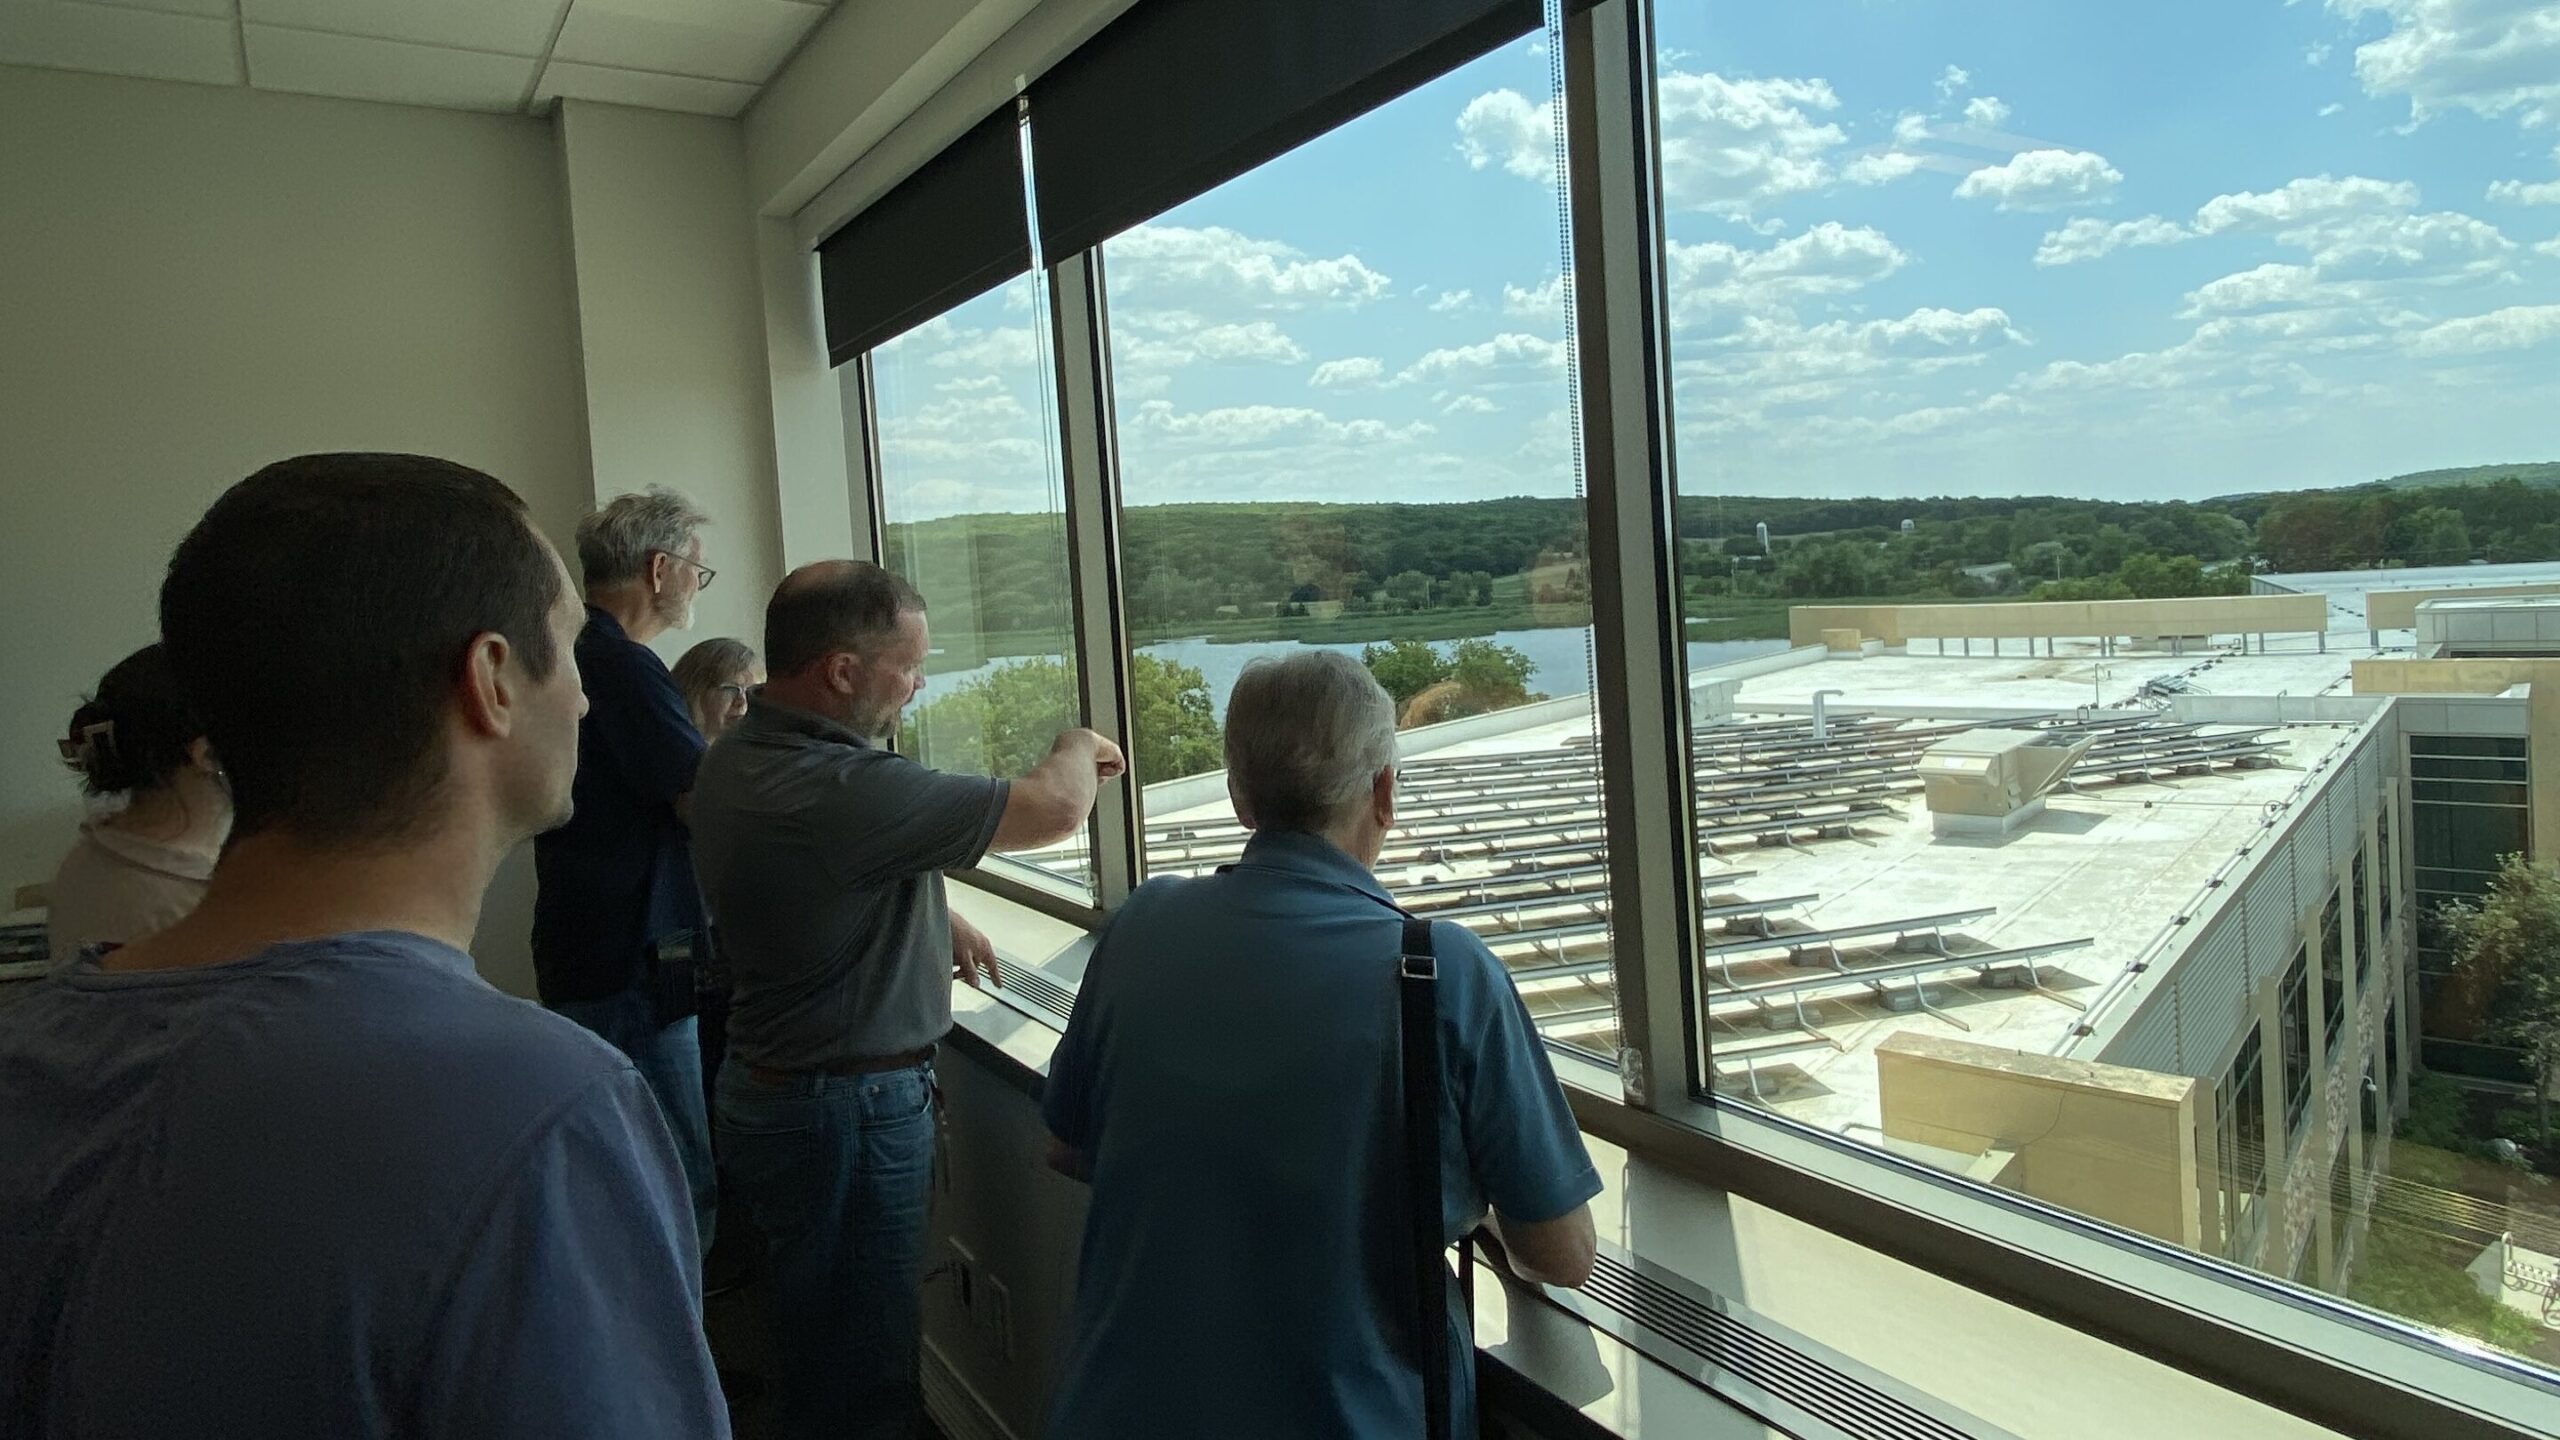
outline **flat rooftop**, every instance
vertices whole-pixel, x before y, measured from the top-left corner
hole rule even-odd
[[[2064,641],[2057,655],[1933,653],[1803,657],[1699,672],[1699,679],[1741,676],[1731,716],[1699,726],[1693,756],[1704,877],[1703,964],[1720,1086],[1817,1125],[1851,1131],[1879,1124],[1874,1047],[1908,1029],[2046,1054],[2062,1048],[2092,999],[2203,894],[2208,877],[2260,833],[2264,812],[2351,740],[2352,723],[2195,723],[2138,702],[2145,682],[2167,681],[2195,695],[2344,694],[2359,643],[2271,652],[2097,653]],[[1398,832],[1378,868],[1392,893],[1414,910],[1469,924],[1509,965],[1533,1016],[1548,1037],[1607,1056],[1618,1046],[1609,964],[1608,889],[1592,727],[1586,714],[1435,743],[1433,730],[1409,733]],[[1913,766],[1933,740],[1994,723],[2057,730],[2092,747],[2042,813],[2005,834],[1936,835]],[[1234,857],[1244,838],[1221,798],[1150,816],[1148,850],[1155,873],[1201,872]],[[1814,692],[1827,691],[1825,736],[1813,737]]]
[[[2519,563],[2269,574],[2257,577],[2290,591],[2327,596],[2332,631],[2365,631],[2364,592],[2379,589],[2453,589],[2486,586],[2560,582],[2560,562]]]

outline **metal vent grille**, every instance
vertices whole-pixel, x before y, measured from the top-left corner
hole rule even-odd
[[[1036,969],[1019,965],[1005,965],[998,993],[1053,1018],[1062,1027],[1070,1017],[1074,1001],[1073,993]]]
[[[1985,1424],[1605,1241],[1589,1282],[1580,1292],[1544,1290],[1545,1298],[1777,1429],[1814,1440],[2015,1440],[2008,1433]]]

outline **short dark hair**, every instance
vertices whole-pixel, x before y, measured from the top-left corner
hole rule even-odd
[[[464,655],[475,635],[503,635],[535,678],[548,678],[559,659],[549,622],[564,582],[517,494],[482,471],[415,454],[308,454],[267,466],[227,490],[175,550],[161,593],[161,625],[167,652],[231,781],[237,836],[279,827],[316,842],[361,843],[400,838],[425,824],[447,768],[439,734]]]
[[[81,775],[85,792],[93,796],[153,790],[166,785],[180,768],[190,763],[190,747],[205,734],[162,647],[157,642],[133,653],[105,672],[93,696],[75,710],[60,748],[63,756]]]
[[[768,671],[776,676],[795,674],[830,653],[848,650],[868,653],[895,629],[900,614],[925,612],[924,598],[908,581],[872,563],[855,561],[826,563],[786,578],[770,600],[766,615],[765,648]]]

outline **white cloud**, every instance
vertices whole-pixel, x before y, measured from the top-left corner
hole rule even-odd
[[[2013,109],[2005,102],[1992,96],[1980,96],[1968,100],[1962,112],[1969,123],[1987,129],[1996,129],[2010,117]]]
[[[1513,317],[1551,319],[1560,318],[1562,313],[1564,285],[1563,276],[1553,275],[1536,286],[1522,287],[1506,283],[1503,288],[1502,308],[1505,314]]]
[[[2486,313],[2446,321],[2414,334],[2409,343],[2413,353],[2430,356],[2472,355],[2523,349],[2560,339],[2560,304],[2510,307]]]
[[[2413,208],[2418,200],[2418,187],[2408,182],[2389,182],[2353,175],[2341,179],[2325,174],[2295,179],[2272,191],[2224,193],[2200,205],[2195,218],[2196,232],[2209,235],[2237,229],[2285,230],[2348,216],[2399,213]]]
[[[1969,72],[1951,63],[1945,67],[1936,83],[1936,88],[1941,98],[1950,98],[1970,85],[1971,78]]]
[[[2094,152],[2053,149],[2026,150],[2003,164],[1980,168],[1967,175],[1953,193],[1960,199],[1991,199],[2000,210],[2044,210],[2091,202],[2105,197],[2123,178],[2122,173]]]
[[[925,363],[938,368],[981,370],[1022,369],[1038,365],[1042,358],[1041,348],[1033,328],[1008,326],[973,332],[945,331],[938,346],[928,352]]]
[[[2316,118],[2329,118],[2342,112],[2345,107],[2341,102],[2331,102],[2319,108],[2316,114]]]
[[[1729,79],[1716,74],[1671,72],[1660,81],[1661,165],[1667,202],[1675,208],[1743,215],[1764,201],[1823,188],[1836,178],[1829,155],[1846,142],[1842,129],[1817,117],[1841,104],[1828,82],[1818,78]]]
[[[2493,182],[2488,188],[2486,197],[2489,201],[2527,205],[2560,205],[2560,180],[2537,182],[2510,179]]]
[[[2437,277],[2487,273],[2501,268],[2515,246],[2494,227],[2466,214],[2445,212],[2428,214],[2362,218],[2330,227],[2312,241],[2313,263],[2324,279],[2354,279],[2404,270]]]
[[[2536,253],[2553,258],[2560,258],[2560,236],[2553,239],[2537,243],[2532,247]]]
[[[1930,135],[1929,117],[1915,112],[1905,112],[1897,117],[1893,132],[1895,143],[1903,145],[1916,145],[1928,139]]]
[[[1986,350],[2023,341],[2005,311],[1991,306],[1960,312],[1939,308],[1919,308],[1900,318],[1869,321],[1855,327],[1854,333],[1868,350],[1881,355],[1911,357]]]
[[[2184,226],[2153,214],[2134,220],[2113,223],[2091,217],[2076,217],[2043,237],[2033,259],[2038,266],[2058,266],[2099,258],[2117,249],[2130,246],[2154,246],[2174,244],[2193,238],[2193,232]]]
[[[1492,414],[1501,410],[1497,404],[1484,396],[1472,393],[1463,393],[1453,397],[1442,408],[1441,414],[1450,416]]]
[[[2514,114],[2528,127],[2549,123],[2560,108],[2560,12],[2545,0],[2327,0],[2329,11],[2356,21],[2377,14],[2390,22],[2388,34],[2357,46],[2354,69],[2366,93],[2376,96],[2405,96],[2413,122],[2422,122],[2439,113],[2460,108],[2486,118]]]
[[[1842,169],[1842,178],[1852,184],[1865,185],[1883,184],[1908,175],[1924,167],[1927,162],[1925,157],[1901,150],[1890,150],[1860,155]]]
[[[1560,371],[1566,355],[1562,343],[1523,333],[1507,332],[1470,345],[1440,348],[1427,352],[1397,375],[1395,384],[1452,379],[1508,370],[1537,371]]]
[[[1846,294],[1888,277],[1908,263],[1908,255],[1878,230],[1827,221],[1759,250],[1717,241],[1688,244],[1672,241],[1667,250],[1670,300],[1676,325],[1731,325],[1742,315],[1768,313],[1804,296]]]
[[[1257,362],[1295,364],[1307,358],[1302,347],[1270,320],[1215,323],[1190,310],[1155,310],[1134,307],[1114,316],[1115,357],[1130,368],[1168,370],[1205,362]]]
[[[1310,385],[1320,388],[1341,388],[1375,384],[1384,377],[1384,365],[1375,357],[1360,356],[1325,361],[1316,366],[1309,379]]]
[[[1482,94],[1469,101],[1458,117],[1459,149],[1471,168],[1480,169],[1496,164],[1517,177],[1551,184],[1554,178],[1554,118],[1551,105],[1536,105],[1517,92],[1506,88]]]
[[[1434,427],[1423,421],[1396,427],[1375,419],[1337,420],[1313,408],[1254,404],[1189,412],[1179,411],[1168,401],[1148,401],[1139,406],[1136,417],[1138,427],[1152,436],[1216,449],[1318,442],[1377,443],[1409,442],[1434,433]]]
[[[2269,262],[2243,272],[2221,277],[2188,293],[2183,314],[2189,317],[2254,310],[2273,305],[2302,303],[2316,295],[2317,275],[2310,266]]]
[[[1448,313],[1466,308],[1471,304],[1473,297],[1471,289],[1461,289],[1441,292],[1429,302],[1429,309],[1435,313]]]
[[[1160,300],[1212,299],[1226,307],[1241,303],[1257,308],[1280,310],[1360,305],[1389,293],[1389,279],[1351,254],[1328,258],[1312,257],[1282,242],[1254,238],[1226,228],[1147,224],[1133,228],[1110,242],[1113,292]]]
[[[2325,64],[2332,52],[2332,46],[2326,42],[2318,42],[2307,47],[2304,58],[2307,65],[2317,67]]]

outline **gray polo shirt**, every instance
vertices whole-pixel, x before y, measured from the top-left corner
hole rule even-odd
[[[691,796],[693,859],[733,981],[727,1052],[742,1064],[806,1071],[902,1054],[934,1043],[950,1029],[951,942],[942,871],[974,865],[987,851],[1006,806],[1009,781],[933,771],[814,714],[760,700],[704,757]]]

